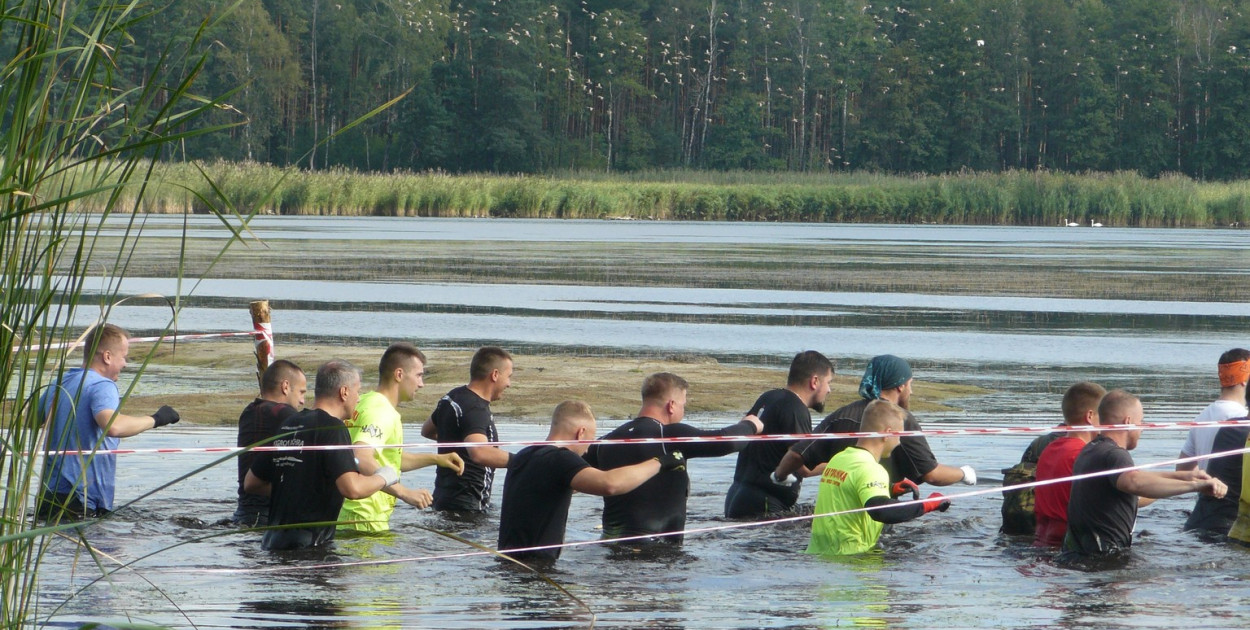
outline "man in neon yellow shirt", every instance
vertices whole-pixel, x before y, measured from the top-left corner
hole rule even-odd
[[[919,500],[919,489],[913,481],[905,479],[891,487],[888,472],[879,462],[890,454],[899,442],[899,436],[859,438],[856,444],[841,451],[828,462],[821,476],[810,541],[807,553],[826,555],[843,555],[863,553],[875,547],[885,524],[908,521],[934,510],[946,511],[950,503],[936,492],[926,500],[901,503],[894,498],[908,491]],[[865,408],[860,427],[863,432],[902,431],[906,413],[900,406],[885,400],[875,400]],[[861,510],[866,507],[871,510],[845,513],[852,510]]]
[[[426,356],[412,344],[400,342],[388,347],[379,362],[379,380],[377,390],[361,395],[352,418],[347,424],[361,474],[370,474],[379,467],[389,466],[404,472],[436,464],[462,474],[464,463],[458,454],[450,453],[444,455],[407,453],[394,445],[404,444],[403,428],[398,403],[410,401],[422,386]],[[422,510],[431,504],[432,496],[428,490],[408,488],[397,483],[364,499],[345,501],[339,516],[339,530],[365,532],[380,532],[389,530],[389,520],[398,499]]]

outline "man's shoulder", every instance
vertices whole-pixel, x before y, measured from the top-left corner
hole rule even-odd
[[[857,422],[862,419],[863,413],[870,401],[862,398],[838,408],[826,416],[825,420],[841,418],[847,418],[855,420]]]
[[[375,391],[371,391],[361,396],[356,406],[353,417],[347,424],[351,426],[363,426],[375,422],[383,422],[389,420],[396,420],[400,418],[400,413],[382,393]]]
[[[1221,421],[1236,418],[1245,417],[1247,414],[1247,408],[1244,404],[1234,401],[1219,399],[1209,404],[1195,419],[1195,421]]]

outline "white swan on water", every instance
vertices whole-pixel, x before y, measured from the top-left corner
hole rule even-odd
[[[1093,227],[1103,227],[1103,224],[1100,222],[1095,222],[1091,217],[1090,222],[1090,226]]]
[[[1079,223],[1074,222],[1070,222],[1065,218],[1062,225],[1064,226],[1071,227],[1075,227],[1079,226]]]

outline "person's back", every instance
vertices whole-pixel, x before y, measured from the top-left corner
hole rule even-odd
[[[1227,534],[1237,518],[1241,494],[1243,467],[1243,454],[1236,454],[1210,458],[1207,468],[1208,474],[1223,481],[1227,487],[1226,495],[1221,498],[1205,495],[1199,495],[1193,509],[1184,526],[1184,530],[1202,530],[1217,534]],[[1212,446],[1212,453],[1224,452],[1244,449],[1250,434],[1250,426],[1230,426],[1219,428]]]
[[[1059,547],[1062,543],[1068,527],[1068,507],[1071,494],[1072,482],[1067,481],[1034,487],[1034,508],[1035,523],[1034,546]],[[1042,452],[1037,463],[1035,476],[1037,481],[1047,481],[1071,476],[1076,459],[1086,443],[1082,438],[1058,434],[1063,436],[1053,440]]]
[[[1005,534],[1018,535],[1033,535],[1036,529],[1036,501],[1034,488],[1008,489],[1009,486],[1029,483],[1037,480],[1037,468],[1042,453],[1050,444],[1064,434],[1057,432],[1043,435],[1032,440],[1024,452],[1019,463],[1010,468],[1002,470],[1004,487],[1001,514],[1003,522],[1000,531]]]
[[[1217,367],[1220,386],[1220,395],[1218,399],[1207,406],[1193,421],[1197,422],[1219,422],[1236,418],[1243,418],[1250,414],[1247,404],[1247,385],[1250,381],[1250,350],[1235,348],[1225,352],[1220,356]],[[1190,430],[1180,452],[1180,458],[1186,458],[1207,455],[1213,452],[1213,444],[1219,427],[1196,427]],[[1206,470],[1210,459],[1203,459],[1198,461],[1179,464],[1175,468],[1180,471],[1197,469]]]
[[[244,409],[240,416],[237,446],[241,448],[257,444],[274,437],[282,423],[297,412],[295,408],[285,403],[264,400],[258,397]],[[240,453],[237,459],[238,475],[237,505],[233,520],[236,524],[252,527],[262,527],[267,525],[270,502],[269,498],[248,493],[243,488],[246,474],[256,459],[257,453],[250,451]]]
[[[1132,467],[1134,463],[1129,452],[1105,436],[1098,436],[1083,448],[1073,464],[1073,476],[1092,474],[1097,476],[1073,481],[1068,508],[1068,526],[1063,548],[1087,555],[1104,555],[1128,550],[1132,541],[1132,531],[1136,520],[1138,498],[1117,488],[1116,483],[1120,474],[1096,474],[1109,470]]]

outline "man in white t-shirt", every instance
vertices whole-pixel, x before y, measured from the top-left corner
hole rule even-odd
[[[1195,418],[1195,422],[1214,422],[1247,417],[1249,413],[1246,399],[1247,383],[1250,379],[1250,350],[1236,348],[1221,354],[1218,367],[1221,390],[1220,397],[1208,406]],[[1182,458],[1210,454],[1219,426],[1191,428],[1180,454]],[[1177,464],[1176,470],[1207,469],[1208,458],[1199,461]]]

